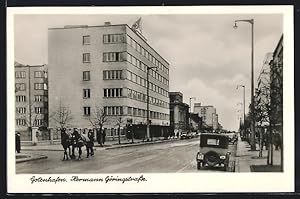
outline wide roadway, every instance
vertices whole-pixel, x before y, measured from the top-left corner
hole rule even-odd
[[[49,158],[40,160],[32,161],[16,164],[16,172],[19,173],[49,174],[70,173],[164,173],[213,172],[222,172],[222,169],[209,169],[197,170],[196,165],[196,155],[199,149],[199,141],[197,137],[189,140],[181,140],[170,142],[122,148],[106,150],[96,147],[96,149],[94,157],[86,158],[86,152],[83,148],[83,159],[79,161],[75,160],[62,161],[63,155],[63,151],[31,151],[29,153],[46,155]],[[230,150],[235,154],[234,148]]]

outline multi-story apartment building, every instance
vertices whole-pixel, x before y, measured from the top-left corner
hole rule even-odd
[[[15,123],[16,131],[21,133],[21,140],[28,141],[32,140],[30,128],[35,127],[39,127],[41,132],[40,139],[49,139],[49,136],[43,133],[43,126],[45,130],[48,125],[48,100],[47,77],[47,65],[25,65],[15,62],[15,116],[16,120]]]
[[[183,102],[183,97],[182,93],[178,92],[169,92],[170,102],[170,125],[173,129],[174,127],[174,131],[181,130],[186,130],[188,129],[189,119],[189,105]]]
[[[282,135],[283,129],[282,130],[283,120],[283,35],[282,35],[273,53],[273,58],[271,62],[270,63],[270,83],[271,81],[270,89],[271,87],[270,92],[271,108],[272,110],[270,119],[273,124],[278,132]]]
[[[202,119],[202,120],[206,125],[211,127],[218,126],[218,115],[216,113],[216,107],[215,109],[212,105],[202,106],[201,107],[201,103],[194,103],[194,112],[199,114],[199,115]]]
[[[169,63],[151,47],[144,37],[137,31],[125,24],[114,25],[107,22],[103,25],[99,26],[66,26],[62,28],[49,28],[48,34],[49,88],[49,112],[55,111],[60,104],[66,106],[72,113],[73,118],[70,127],[85,128],[91,128],[92,126],[88,118],[93,115],[97,107],[101,109],[107,117],[108,121],[104,123],[104,127],[107,131],[106,135],[110,135],[111,130],[117,129],[118,118],[122,119],[121,127],[126,125],[126,121],[130,120],[134,124],[146,124],[147,120],[147,70],[149,74],[149,115],[152,125],[169,125]],[[50,127],[55,127],[55,123],[50,120]]]

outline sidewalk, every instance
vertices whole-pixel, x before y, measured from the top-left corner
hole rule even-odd
[[[152,144],[156,144],[160,143],[176,141],[180,139],[171,139],[163,140],[161,137],[160,139],[156,138],[158,139],[148,142],[143,142],[143,140],[134,139],[134,143],[130,143],[133,141],[129,140],[121,140],[121,144],[118,143],[118,140],[110,141],[106,141],[102,148],[96,141],[94,144],[94,150],[105,150],[121,148],[126,147],[130,147],[143,145]],[[21,147],[21,151],[63,151],[63,148],[61,144],[60,143],[56,143],[54,144],[42,144],[40,145],[38,144],[34,146],[32,145],[26,145]]]
[[[30,154],[24,153],[20,153],[18,154],[17,152],[16,157],[16,163],[20,163],[30,161],[44,159],[48,158],[48,157],[44,155]]]
[[[259,156],[259,146],[257,145],[256,147],[257,151],[250,151],[251,148],[247,141],[241,141],[241,140],[240,136],[237,144],[236,165],[236,172],[256,172],[260,170],[265,172],[276,171],[280,168],[280,150],[275,150],[275,146],[274,148],[273,157],[273,165],[275,166],[267,166],[267,150],[263,149],[263,153],[261,158],[257,157]]]

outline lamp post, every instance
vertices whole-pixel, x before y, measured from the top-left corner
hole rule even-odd
[[[240,88],[238,87],[243,87],[243,128],[244,126],[243,130],[245,131],[245,85],[237,85],[237,88],[236,89]]]
[[[196,97],[190,97],[189,100],[190,107],[189,118],[189,132],[191,132],[191,114],[192,110],[190,109],[192,109],[191,104],[192,99],[196,100]]]
[[[254,40],[254,19],[249,19],[245,20],[235,20],[234,28],[235,28],[239,27],[237,25],[238,22],[246,22],[251,24],[251,108],[250,106],[251,112],[251,134],[250,138],[251,150],[256,150],[255,133],[255,129],[254,104],[254,60],[253,62],[254,56],[254,46],[253,48]]]
[[[154,71],[157,71],[157,67],[151,67],[147,66],[147,141],[149,141],[150,135],[150,127],[149,112],[149,70],[153,69],[155,68],[156,70]]]

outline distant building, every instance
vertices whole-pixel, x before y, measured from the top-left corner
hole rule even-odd
[[[48,134],[44,134],[44,130],[46,131],[48,124],[48,89],[47,82],[48,84],[47,65],[25,65],[15,62],[15,109],[15,123],[16,131],[21,133],[21,141],[31,141],[32,138],[30,128],[35,127],[39,127],[41,134],[39,139],[49,139]]]
[[[178,92],[169,92],[170,102],[170,126],[175,130],[173,131],[183,130],[187,130],[188,128],[189,120],[188,116],[189,112],[189,108],[188,104],[184,103],[183,102],[183,97],[182,93]]]
[[[62,28],[50,28],[48,32],[49,88],[49,101],[50,113],[56,110],[59,104],[66,106],[72,111],[73,120],[69,127],[86,128],[94,128],[88,118],[94,114],[97,108],[101,109],[108,119],[103,126],[107,136],[114,136],[118,127],[118,120],[121,121],[121,128],[125,127],[127,121],[132,121],[132,124],[147,124],[147,116],[147,69],[149,72],[149,115],[152,125],[169,126],[170,122],[169,113],[169,63],[149,45],[143,36],[134,29],[125,24],[113,25],[107,22],[103,25],[97,26],[66,26]],[[50,119],[50,127],[55,128],[55,123]],[[157,67],[157,69],[150,69],[150,67]]]
[[[216,108],[215,108],[211,105],[205,106],[201,106],[201,103],[194,103],[194,112],[197,113],[198,113],[199,117],[201,117],[203,122],[208,126],[210,127],[214,127],[216,129],[218,125],[218,115],[216,113]]]

